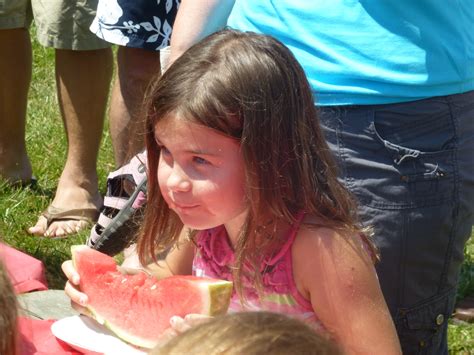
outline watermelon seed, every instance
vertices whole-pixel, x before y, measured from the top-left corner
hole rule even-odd
[[[121,283],[125,283],[127,280],[128,279],[124,278],[121,280]]]
[[[151,288],[151,290],[153,290],[157,288],[156,284],[154,284]]]

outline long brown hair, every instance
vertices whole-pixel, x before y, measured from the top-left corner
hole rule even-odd
[[[300,211],[316,216],[324,226],[352,232],[360,231],[356,216],[356,206],[352,197],[337,179],[336,166],[322,133],[311,90],[303,70],[289,50],[279,41],[269,36],[225,30],[208,37],[185,52],[151,88],[147,96],[146,142],[148,157],[148,202],[142,234],[138,248],[140,257],[143,262],[150,259],[159,251],[164,250],[175,244],[183,225],[176,214],[168,208],[160,192],[156,175],[160,153],[154,137],[154,126],[161,120],[174,115],[215,130],[240,141],[241,151],[245,162],[246,184],[246,199],[248,203],[249,213],[235,249],[236,262],[235,271],[236,290],[240,289],[240,278],[244,261],[258,266],[262,255],[262,247],[269,239],[259,237],[263,227],[281,220],[294,224],[296,214]],[[258,281],[260,275],[257,271],[255,276]]]
[[[6,269],[0,259],[0,354],[11,355],[16,355],[18,350],[17,347],[18,343],[17,334],[17,319],[18,307],[15,293]]]

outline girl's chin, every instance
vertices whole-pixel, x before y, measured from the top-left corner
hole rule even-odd
[[[205,230],[210,229],[216,227],[221,224],[216,224],[209,221],[207,223],[203,222],[202,218],[191,217],[177,213],[181,221],[186,227],[196,230]]]

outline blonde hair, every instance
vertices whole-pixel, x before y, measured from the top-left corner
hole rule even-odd
[[[268,312],[241,312],[217,317],[205,323],[196,326],[170,340],[165,345],[156,347],[150,354],[159,355],[185,354],[228,355],[258,355],[262,354],[281,355],[289,354],[322,355],[334,355],[342,353],[334,343],[316,332],[301,321],[281,314]]]
[[[0,354],[13,355],[17,353],[17,309],[18,311],[16,296],[8,274],[2,262],[0,260]]]

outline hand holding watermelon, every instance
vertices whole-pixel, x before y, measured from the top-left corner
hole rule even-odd
[[[172,336],[211,316],[222,314],[227,311],[232,291],[232,282],[189,276],[173,276],[159,280],[142,272],[132,275],[125,275],[119,272],[114,258],[82,245],[72,247],[73,260],[64,262],[62,268],[68,279],[65,290],[72,301],[74,307],[83,313],[89,315],[114,332],[117,336],[130,343],[145,348],[152,348],[164,337]]]
[[[170,319],[170,327],[164,331],[160,337],[160,343],[164,343],[178,335],[186,331],[195,326],[206,322],[213,318],[213,317],[205,315],[199,314],[189,314],[183,317],[177,316],[172,316]]]
[[[68,260],[63,263],[61,267],[63,272],[66,276],[68,280],[66,284],[64,289],[66,294],[71,300],[71,304],[74,309],[83,314],[87,314],[86,306],[88,300],[87,295],[79,290],[80,277],[78,273],[73,264],[72,260]]]
[[[187,314],[184,318],[177,316],[173,316],[170,320],[170,324],[172,329],[179,333],[189,330],[192,327],[203,323],[211,319],[212,317],[207,315],[197,314]]]

